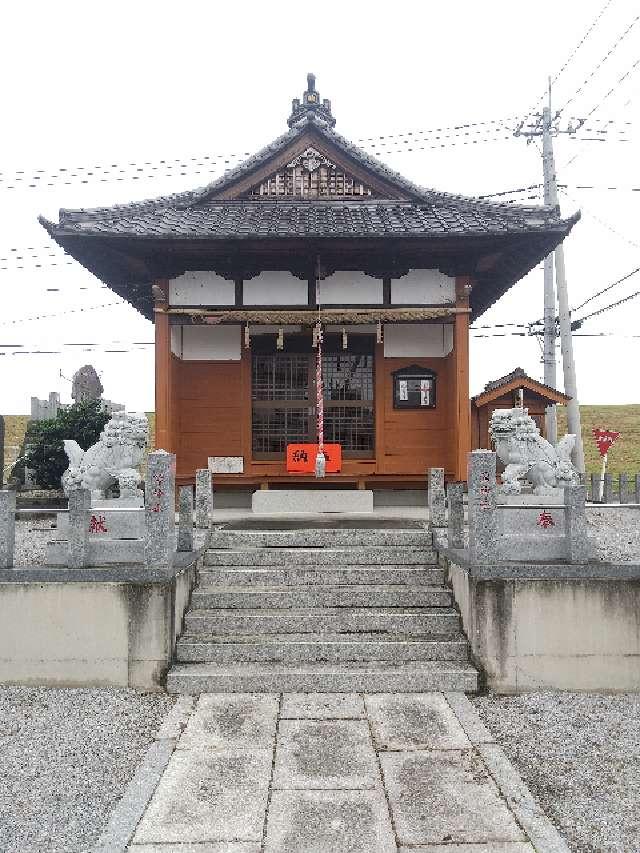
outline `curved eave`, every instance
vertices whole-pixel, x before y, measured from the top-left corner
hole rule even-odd
[[[40,216],[39,220],[51,237],[67,253],[148,319],[153,320],[152,282],[159,278],[173,277],[189,269],[203,269],[209,248],[212,258],[236,254],[246,259],[264,252],[278,257],[278,245],[282,246],[283,257],[335,251],[347,254],[350,246],[360,252],[367,248],[382,254],[388,252],[397,259],[416,251],[445,253],[460,264],[469,257],[468,266],[457,273],[472,276],[475,283],[470,296],[471,320],[477,319],[512,286],[529,272],[564,240],[581,216],[577,213],[568,219],[516,232],[502,231],[475,233],[412,234],[408,233],[379,235],[365,234],[304,235],[256,234],[247,233],[231,237],[177,237],[171,234],[149,237],[129,234],[87,233],[73,224],[56,225]],[[482,245],[484,255],[491,253],[488,244],[494,241],[495,257],[486,269],[470,258],[477,258]]]

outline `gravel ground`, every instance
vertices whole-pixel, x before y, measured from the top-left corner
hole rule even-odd
[[[140,694],[127,690],[2,687],[0,691],[0,850],[4,853],[87,853],[98,836],[163,718],[173,703],[173,698],[160,694]]]
[[[640,849],[640,695],[605,695],[570,693],[535,693],[517,697],[482,696],[474,700],[475,707],[514,763],[537,799],[565,837],[572,850],[581,853],[638,853]]]

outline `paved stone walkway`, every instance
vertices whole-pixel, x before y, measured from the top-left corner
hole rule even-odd
[[[180,696],[95,850],[107,853],[321,853],[535,853],[568,850],[463,694],[203,694],[197,699]]]

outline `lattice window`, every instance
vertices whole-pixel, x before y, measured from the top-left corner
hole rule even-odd
[[[334,164],[313,148],[308,148],[289,163],[286,167],[270,176],[248,192],[248,198],[363,198],[373,196],[373,191],[369,186]]]

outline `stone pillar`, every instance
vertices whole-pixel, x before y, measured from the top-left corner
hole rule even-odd
[[[640,505],[640,473],[636,473],[635,478],[635,503]]]
[[[612,475],[608,473],[604,475],[603,493],[602,500],[603,503],[608,504],[612,502],[613,485],[612,480]]]
[[[629,502],[628,489],[628,475],[625,473],[619,473],[619,500],[620,504],[625,504]]]
[[[599,499],[600,476],[595,473],[591,473],[591,501],[596,503]]]
[[[7,569],[13,567],[14,560],[15,528],[16,494],[13,490],[0,490],[0,569]]]
[[[464,482],[450,482],[447,486],[448,518],[448,547],[460,549],[464,548],[464,506],[463,502],[464,488]]]
[[[565,528],[566,532],[569,562],[574,563],[585,562],[593,558],[593,544],[588,534],[588,523],[586,515],[585,503],[586,497],[585,487],[581,485],[565,487],[564,492],[565,514]]]
[[[496,453],[486,450],[474,450],[468,456],[468,503],[469,525],[469,548],[472,559],[481,562],[490,562],[496,559],[497,495],[496,472]]]
[[[175,455],[162,450],[158,450],[148,455],[145,488],[145,562],[148,568],[172,567],[175,544]]]
[[[3,488],[4,480],[5,445],[5,424],[3,416],[0,414],[0,490]]]
[[[209,469],[196,469],[196,527],[200,529],[208,529],[211,523],[213,508],[213,490],[212,475]]]
[[[444,468],[428,468],[428,492],[427,497],[429,513],[429,522],[431,527],[446,527],[446,510],[444,480]]]
[[[179,497],[178,501],[179,515],[179,520],[177,544],[177,551],[182,552],[191,552],[193,549],[193,521],[194,517],[193,508],[193,489],[191,485],[179,487]]]
[[[74,489],[69,492],[68,505],[69,520],[68,527],[68,567],[77,569],[86,567],[89,562],[89,530],[91,507],[91,492],[87,489]]]

